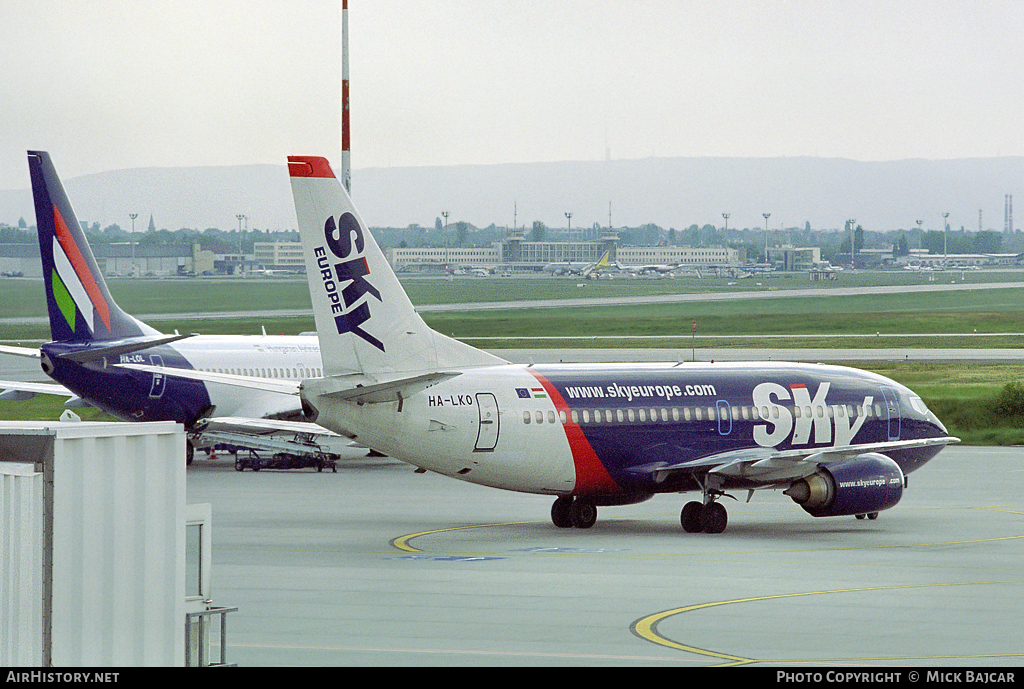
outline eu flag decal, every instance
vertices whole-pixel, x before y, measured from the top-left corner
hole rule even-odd
[[[525,388],[515,388],[519,398],[526,399],[530,398],[529,390]]]

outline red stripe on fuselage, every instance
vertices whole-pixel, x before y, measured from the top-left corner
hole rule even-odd
[[[290,177],[336,178],[327,159],[322,157],[310,156],[288,156],[288,166]]]
[[[109,333],[111,330],[110,313],[108,305],[84,257],[81,253],[58,209],[54,205],[55,233],[59,242],[106,327]],[[87,318],[92,314],[84,314]]]
[[[555,404],[557,410],[565,414],[566,422],[563,426],[572,454],[575,467],[576,479],[574,494],[619,493],[621,489],[608,472],[585,436],[579,424],[572,422],[571,410],[555,386],[536,370],[526,368],[539,381],[548,394],[549,399]]]

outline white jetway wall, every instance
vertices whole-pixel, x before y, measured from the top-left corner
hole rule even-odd
[[[0,667],[39,666],[42,661],[42,555],[43,475],[35,470],[35,464],[0,462],[0,517],[4,526],[0,532],[0,634]]]
[[[185,438],[180,426],[172,423],[31,423],[0,422],[0,460],[32,462],[42,475],[44,512],[50,510],[42,525],[42,663],[57,666],[181,666],[184,662],[183,625],[185,610]],[[10,584],[5,569],[0,578],[5,605]],[[7,522],[10,505],[5,501],[1,517]],[[0,639],[0,648],[12,641]]]

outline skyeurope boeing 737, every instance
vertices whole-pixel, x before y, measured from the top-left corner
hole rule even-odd
[[[310,336],[166,336],[121,310],[111,296],[47,152],[28,152],[52,342],[42,345],[40,350],[6,347],[1,352],[39,358],[44,371],[60,385],[34,384],[0,381],[8,399],[40,392],[72,395],[123,420],[172,420],[183,424],[199,446],[223,440],[238,446],[306,454],[320,440],[335,435],[308,423],[294,424],[279,420],[294,420],[302,415],[297,399],[274,389],[274,382],[296,381],[318,375],[321,362],[317,338]],[[256,393],[225,385],[127,370],[113,366],[127,361],[215,372],[245,373],[268,378],[265,391]]]
[[[719,500],[731,490],[781,489],[813,516],[875,516],[900,500],[909,473],[921,467],[953,439],[914,392],[882,376],[845,367],[787,363],[671,363],[660,365],[514,365],[433,331],[422,321],[324,158],[289,157],[289,168],[326,376],[293,384],[308,418],[347,437],[423,469],[491,487],[555,496],[550,516],[557,527],[589,528],[596,522],[597,507],[637,503],[660,493],[700,492],[702,499],[690,501],[681,510],[684,531],[717,533],[726,529],[727,513]],[[236,384],[260,387],[261,381],[235,377]],[[356,373],[345,362],[359,362]]]

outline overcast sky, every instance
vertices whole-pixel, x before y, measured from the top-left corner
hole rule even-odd
[[[1024,155],[1024,37],[1024,3],[1019,0],[705,0],[433,0],[351,0],[349,11],[353,169],[408,166],[604,159],[608,148],[612,158],[699,156],[822,156],[862,160],[933,159]],[[282,162],[287,154],[317,154],[340,159],[340,0],[0,0],[0,190],[28,187],[26,149],[49,150],[63,178],[121,168]]]

